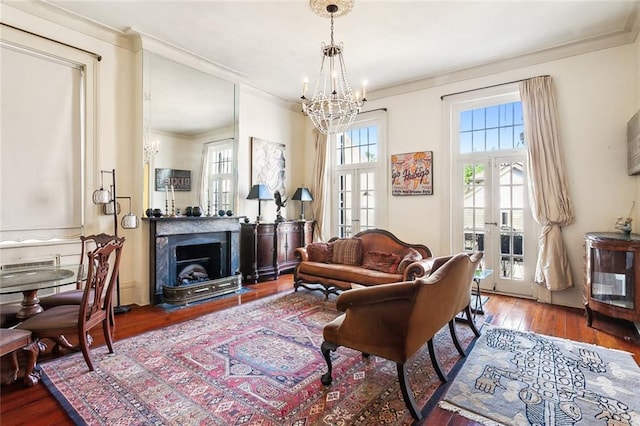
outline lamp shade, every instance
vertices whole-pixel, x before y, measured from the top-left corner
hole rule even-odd
[[[292,197],[292,200],[299,201],[313,201],[313,198],[308,188],[304,187],[298,187]]]
[[[269,200],[273,199],[273,196],[267,186],[263,184],[257,184],[253,185],[246,199]]]

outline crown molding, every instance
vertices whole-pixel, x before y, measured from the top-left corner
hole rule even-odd
[[[55,5],[42,1],[27,0],[25,1],[4,1],[2,4],[3,8],[2,21],[9,23],[16,18],[18,14],[11,13],[11,10],[22,12],[64,27],[127,50],[134,50],[134,41],[130,39],[130,36],[118,30],[93,21]],[[13,25],[20,27],[24,26],[21,20]],[[29,30],[37,31],[36,27]]]
[[[246,76],[237,71],[225,66],[212,61],[188,50],[172,44],[135,29],[136,28],[129,28],[124,32],[137,41],[134,47],[136,51],[143,49],[170,59],[206,73],[223,79],[235,84],[239,84],[247,80]]]

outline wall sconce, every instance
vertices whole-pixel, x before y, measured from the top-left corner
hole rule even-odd
[[[253,185],[246,199],[257,199],[259,204],[258,215],[256,219],[256,223],[262,222],[261,209],[261,200],[272,200],[273,196],[266,185],[262,184]]]
[[[305,220],[304,213],[304,203],[309,201],[313,201],[313,198],[308,188],[304,187],[298,187],[292,197],[292,200],[299,201],[301,202],[301,211],[300,220]]]
[[[114,235],[118,237],[118,215],[120,212],[120,207],[117,199],[129,199],[129,213],[123,216],[121,224],[123,229],[134,229],[139,227],[139,218],[131,213],[131,197],[118,197],[116,194],[116,174],[115,169],[111,170],[101,170],[101,188],[93,193],[92,199],[94,204],[103,204],[103,212],[108,215],[112,215],[114,220]],[[119,275],[116,278],[117,300],[117,304],[114,308],[114,313],[123,313],[129,311],[129,306],[120,305],[120,284]],[[104,173],[112,174],[112,178],[111,191],[104,189]]]

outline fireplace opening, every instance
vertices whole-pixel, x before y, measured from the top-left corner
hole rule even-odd
[[[221,252],[222,246],[220,243],[203,244],[176,246],[176,276],[175,285],[180,286],[198,283],[223,277],[222,264],[222,256]]]

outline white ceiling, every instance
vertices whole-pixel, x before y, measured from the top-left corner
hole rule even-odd
[[[366,80],[369,92],[468,68],[568,45],[630,33],[632,38],[637,35],[640,10],[640,0],[501,1],[355,0],[353,11],[335,21],[335,40],[344,42],[344,55],[352,86],[358,87]],[[298,101],[303,79],[308,78],[312,90],[321,60],[320,42],[329,42],[330,20],[313,14],[307,0],[207,0],[191,1],[187,0],[143,1],[88,0],[83,1],[51,0],[46,2],[123,32],[132,29],[189,51],[232,70],[241,76],[243,82],[288,101]]]

